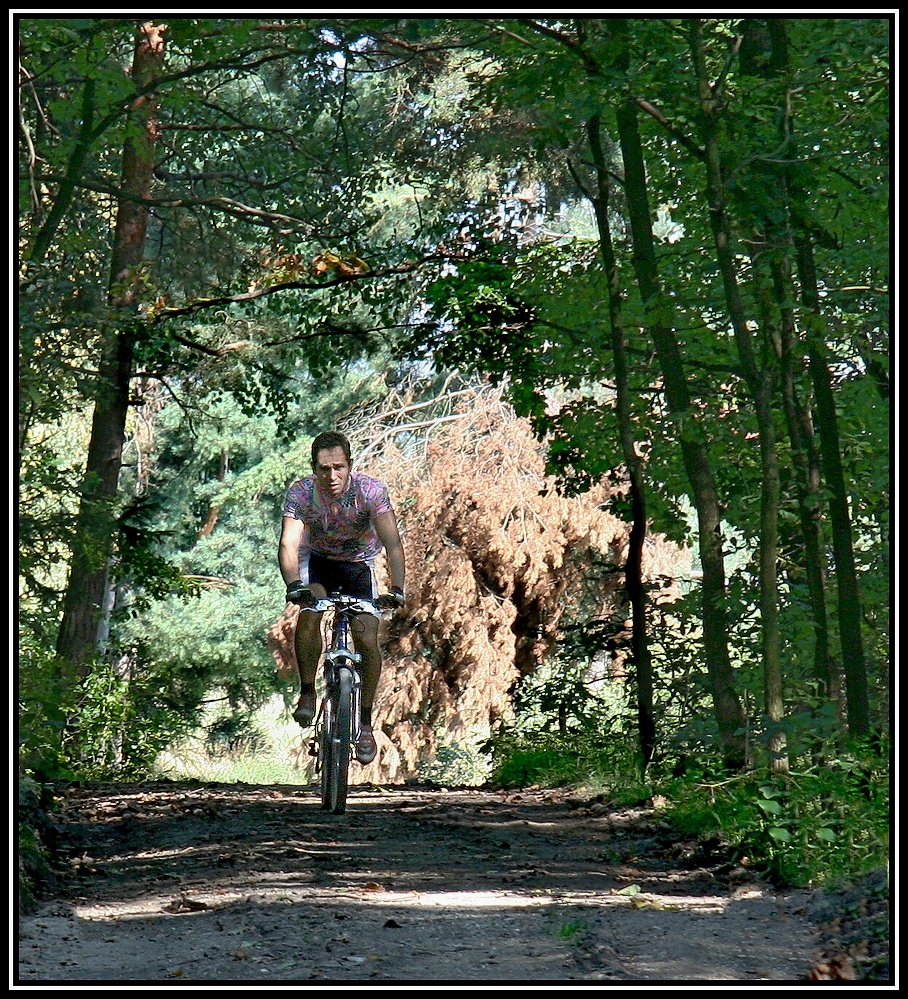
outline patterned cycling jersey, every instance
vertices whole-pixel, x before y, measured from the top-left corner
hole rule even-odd
[[[336,499],[322,493],[315,476],[308,476],[293,483],[287,492],[283,516],[301,520],[305,526],[299,552],[309,551],[329,559],[350,562],[371,562],[383,547],[373,526],[375,518],[392,510],[387,488],[382,482],[365,475],[353,473],[345,493]]]

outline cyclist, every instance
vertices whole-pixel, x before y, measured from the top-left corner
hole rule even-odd
[[[405,561],[397,521],[386,486],[378,480],[352,471],[350,443],[342,433],[330,431],[319,434],[310,446],[313,474],[296,480],[286,493],[278,558],[288,601],[301,604],[294,641],[300,679],[300,696],[292,717],[304,728],[312,723],[316,710],[315,678],[323,650],[321,616],[314,606],[317,599],[339,590],[349,596],[373,600],[384,606],[404,605]],[[379,644],[379,610],[357,614],[353,629],[354,644],[362,657],[362,695],[361,734],[354,750],[363,766],[374,759],[377,749],[372,727],[372,709],[382,667],[382,656]],[[375,559],[383,547],[386,552],[391,592],[379,597],[375,577]]]

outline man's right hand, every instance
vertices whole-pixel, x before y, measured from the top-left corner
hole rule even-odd
[[[316,601],[309,587],[300,580],[297,580],[287,585],[286,598],[286,602],[310,607],[315,605]]]

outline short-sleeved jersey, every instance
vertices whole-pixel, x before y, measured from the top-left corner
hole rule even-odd
[[[325,558],[349,562],[371,562],[383,547],[373,526],[375,518],[392,510],[387,488],[382,482],[365,475],[352,473],[348,487],[342,495],[336,498],[325,495],[319,487],[316,476],[308,476],[293,483],[288,490],[282,516],[301,520],[305,526],[299,551],[308,550]]]

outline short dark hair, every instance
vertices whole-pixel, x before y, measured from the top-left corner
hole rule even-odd
[[[339,432],[335,431],[329,431],[318,434],[312,443],[311,452],[312,468],[316,469],[318,453],[323,450],[330,450],[339,447],[343,450],[344,455],[348,463],[351,463],[351,450],[350,443],[346,436]]]

